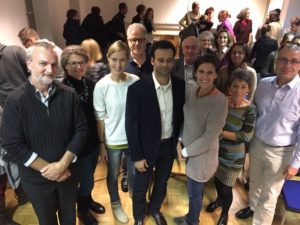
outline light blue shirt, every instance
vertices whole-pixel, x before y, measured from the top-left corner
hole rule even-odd
[[[277,84],[277,77],[271,77],[261,80],[256,90],[254,101],[257,106],[258,111],[258,115],[256,123],[255,136],[266,144],[273,146],[282,146],[295,145],[295,149],[294,156],[290,165],[295,168],[300,168],[300,142],[299,144],[300,136],[300,79],[297,74],[294,79],[280,88]]]

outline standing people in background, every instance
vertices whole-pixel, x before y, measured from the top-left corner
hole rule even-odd
[[[66,42],[66,46],[71,45],[80,45],[83,40],[85,39],[86,35],[84,31],[80,25],[80,15],[78,11],[74,9],[69,9],[66,14],[67,19],[64,25],[63,30],[63,37],[65,38]]]
[[[234,43],[235,41],[235,37],[232,25],[230,21],[229,22],[229,18],[231,18],[231,16],[227,10],[221,10],[218,15],[219,23],[216,30],[218,32],[220,30],[226,29],[230,34],[233,41]]]
[[[247,60],[248,62],[250,58],[250,54],[248,46],[246,44],[236,43],[229,49],[227,56],[228,64],[229,65],[224,65],[224,66],[220,68],[218,78],[216,84],[217,84],[217,88],[226,95],[228,95],[228,83],[231,79],[232,73],[235,69],[240,68],[250,71],[249,75],[251,75],[250,80],[251,83],[250,88],[250,92],[247,98],[250,102],[252,102],[257,84],[257,76],[255,70],[247,65]]]
[[[146,51],[147,55],[150,55],[151,53],[151,47],[153,43],[153,35],[152,33],[156,31],[156,29],[154,21],[154,12],[153,8],[147,8],[145,15],[145,17],[143,23],[147,31],[146,36]]]
[[[188,11],[184,16],[179,22],[179,26],[180,24],[183,28],[187,28],[191,23],[195,23],[199,21],[201,15],[199,11],[200,10],[200,6],[199,3],[195,2],[193,2],[192,5],[192,11]]]
[[[216,35],[215,40],[216,53],[220,62],[220,65],[218,66],[222,67],[223,65],[227,65],[228,63],[225,56],[226,56],[227,53],[232,44],[232,40],[231,40],[229,32],[225,29],[221,30],[219,30]]]
[[[250,47],[252,43],[252,20],[248,18],[250,18],[250,13],[249,8],[243,8],[237,16],[238,21],[236,21],[236,22],[233,29],[236,40],[236,42],[247,44]]]
[[[104,63],[100,47],[96,41],[92,39],[85,39],[81,44],[82,48],[87,52],[88,56],[87,68],[85,76],[87,77],[95,83],[101,79],[106,75],[109,73],[109,67]]]
[[[64,225],[76,225],[76,197],[79,178],[78,177],[77,157],[85,143],[88,132],[85,115],[79,100],[76,94],[64,85],[54,81],[57,70],[57,56],[51,44],[44,42],[40,42],[32,45],[27,51],[27,66],[31,74],[30,78],[24,84],[19,87],[7,98],[3,113],[1,129],[1,138],[3,146],[12,160],[18,163],[22,185],[24,190],[33,206],[39,221],[39,225],[57,225],[59,219],[59,224]]]
[[[249,71],[242,69],[236,69],[233,73],[229,83],[228,112],[226,123],[220,136],[221,138],[219,145],[219,165],[215,175],[215,185],[217,193],[217,199],[209,204],[206,209],[206,212],[214,212],[218,207],[222,207],[221,215],[218,221],[217,225],[227,225],[228,217],[228,213],[233,200],[232,188],[242,170],[244,163],[246,154],[245,149],[245,144],[249,142],[253,135],[256,116],[256,109],[254,104],[252,104],[247,100],[245,98],[248,94],[250,90],[250,86]]]
[[[273,51],[267,56],[266,60],[265,60],[260,73],[260,77],[262,78],[275,75],[276,65],[276,60],[278,53],[278,51]],[[292,43],[293,37],[294,39],[294,34],[292,33],[285,33],[282,38],[279,48],[283,48],[284,46],[289,44]]]
[[[148,207],[149,212],[155,221],[155,225],[168,225],[160,210],[163,201],[166,195],[167,187],[167,182],[170,175],[174,159],[176,155],[176,144],[180,128],[183,120],[184,88],[184,81],[172,76],[171,72],[174,60],[175,52],[175,48],[171,42],[163,40],[153,43],[151,54],[151,59],[154,69],[153,73],[145,77],[129,87],[127,95],[125,124],[131,158],[134,162],[136,175],[135,176],[133,190],[133,216],[135,221],[134,225],[143,225],[146,214],[146,195],[151,177],[154,171],[155,179]]]
[[[98,225],[97,221],[89,211],[90,209],[96,213],[102,214],[105,212],[105,208],[101,204],[94,201],[91,194],[94,186],[94,174],[96,166],[98,162],[99,150],[98,146],[99,142],[97,132],[97,128],[93,105],[93,99],[94,83],[86,77],[84,77],[87,69],[88,56],[85,50],[79,46],[73,46],[75,45],[65,48],[61,56],[61,63],[65,73],[65,77],[62,83],[74,89],[79,98],[84,110],[89,130],[88,137],[83,148],[83,149],[78,157],[78,162],[80,178],[77,194],[77,205],[78,217],[83,224],[88,225]]]
[[[264,63],[266,59],[271,52],[276,51],[278,47],[277,42],[277,41],[267,36],[267,33],[270,32],[271,28],[270,25],[266,24],[262,27],[262,38],[256,41],[252,49],[251,55],[251,59],[254,60],[253,65],[253,67],[256,71],[256,73],[260,73]]]
[[[63,80],[64,76],[64,71],[60,63],[60,58],[62,51],[63,50],[59,47],[53,42],[51,42],[47,39],[40,39],[40,37],[38,33],[34,29],[27,27],[25,27],[19,31],[18,36],[20,40],[25,48],[29,48],[33,43],[38,42],[47,42],[53,45],[55,51],[58,57],[58,69],[57,73],[56,80],[61,81]]]
[[[126,98],[128,87],[139,79],[136,75],[124,72],[125,67],[129,58],[129,50],[126,44],[121,41],[117,41],[110,46],[108,50],[108,60],[111,73],[106,76],[97,82],[94,92],[94,107],[97,121],[99,138],[101,159],[108,163],[107,180],[107,185],[109,193],[113,215],[120,223],[128,223],[129,219],[122,206],[119,194],[118,193],[118,179],[123,151],[127,158],[127,165],[129,188],[132,188],[134,169],[128,154],[128,144],[125,129],[125,110]]]
[[[140,5],[137,5],[136,9],[137,15],[132,18],[132,20],[131,24],[136,23],[142,23],[142,25],[145,18],[146,6],[142,4],[138,4]]]
[[[101,11],[100,7],[94,6],[91,9],[91,13],[86,16],[83,21],[81,26],[84,30],[86,34],[86,38],[94,39],[102,48],[105,48],[106,47],[106,43],[104,40],[104,24],[102,16],[100,15]]]
[[[130,49],[130,55],[129,60],[125,68],[126,72],[134,74],[141,78],[142,77],[148,76],[152,73],[153,69],[150,56],[146,54],[146,31],[147,33],[145,26],[139,23],[130,24],[127,30],[127,42]]]
[[[128,10],[127,4],[125,2],[121,2],[118,7],[119,8],[119,12],[112,18],[111,23],[109,28],[110,30],[110,35],[113,35],[110,38],[109,42],[113,43],[114,42],[117,40],[122,40],[124,43],[126,40],[126,35],[125,22],[124,20]]]
[[[0,44],[0,81],[1,85],[0,96],[0,124],[2,118],[3,108],[8,95],[20,85],[25,82],[29,75],[27,70],[26,61],[26,53],[21,47],[17,46],[7,46],[1,43]],[[28,200],[27,200],[20,182],[19,171],[17,165],[5,157],[5,151],[2,147],[2,143],[0,143],[1,152],[0,157],[0,225],[19,225],[10,218],[6,210],[5,203],[5,193],[7,186],[7,180],[9,180],[10,184],[13,188],[15,193],[18,200],[19,205],[26,204]]]
[[[183,57],[176,59],[172,70],[172,75],[177,77],[185,81],[185,91],[186,93],[185,98],[186,98],[190,95],[190,91],[192,87],[196,84],[195,79],[195,75],[194,64],[197,59],[199,55],[200,45],[199,41],[196,37],[192,36],[190,36],[183,40],[182,47]]]
[[[184,119],[182,139],[178,141],[177,148],[178,159],[186,160],[186,165],[187,185],[189,200],[189,212],[184,216],[174,218],[174,222],[178,225],[198,225],[200,213],[202,206],[203,191],[205,183],[213,176],[218,166],[218,158],[219,136],[226,121],[227,109],[227,101],[225,96],[214,86],[214,82],[217,77],[218,59],[210,55],[206,54],[198,58],[194,65],[198,85],[194,86],[191,94],[184,104]]]
[[[290,31],[296,35],[294,36],[296,36],[300,35],[300,17],[296,16],[290,19]]]
[[[258,110],[258,114],[254,136],[250,144],[250,182],[249,199],[250,207],[247,207],[237,212],[236,216],[241,219],[247,218],[254,215],[252,225],[271,225],[274,216],[277,200],[285,180],[290,179],[296,174],[300,166],[300,149],[299,140],[300,122],[299,118],[300,114],[299,110],[300,94],[300,78],[298,74],[300,67],[300,48],[295,45],[288,45],[279,50],[276,62],[276,77],[270,77],[261,80],[258,85],[255,96],[255,103]]]
[[[210,7],[206,9],[204,15],[201,15],[200,19],[199,17],[199,22],[197,24],[199,31],[200,34],[203,31],[210,31],[213,25],[212,19],[214,15],[214,8],[212,7]]]
[[[269,16],[266,22],[266,24],[270,25],[271,29],[268,33],[267,35],[271,38],[277,41],[277,42],[279,46],[281,38],[282,32],[282,26],[280,22],[280,15],[281,11],[280,9],[276,9],[269,12]],[[260,38],[256,37],[257,40]]]

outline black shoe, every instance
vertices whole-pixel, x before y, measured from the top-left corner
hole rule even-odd
[[[134,225],[144,225],[144,221],[142,220],[136,220],[134,223]]]
[[[186,220],[186,216],[182,216],[180,217],[176,217],[172,220],[174,221],[176,225],[188,225],[188,224]]]
[[[104,214],[105,212],[105,207],[99,203],[94,201],[92,198],[91,200],[89,200],[87,207],[94,212],[100,214]]]
[[[222,213],[217,224],[218,225],[227,225],[228,219],[228,215],[222,215]]]
[[[89,211],[85,211],[87,212],[78,212],[78,217],[81,222],[85,225],[98,225],[98,222]]]
[[[167,225],[166,219],[164,217],[162,213],[158,212],[159,213],[151,213],[151,216],[154,218],[155,222],[156,225]]]
[[[247,208],[244,208],[238,211],[235,215],[237,218],[242,219],[246,219],[252,216],[253,216],[254,212],[250,207],[245,207]]]
[[[212,202],[207,206],[206,211],[207,212],[214,212],[217,208],[221,206],[218,200],[216,200]]]
[[[128,192],[128,178],[127,177],[123,177],[121,181],[121,188],[123,192]]]

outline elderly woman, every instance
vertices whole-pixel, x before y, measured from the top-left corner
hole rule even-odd
[[[195,23],[199,21],[201,15],[199,11],[200,8],[199,3],[195,2],[193,2],[192,5],[192,11],[188,11],[184,16],[179,22],[180,25],[185,28],[189,26],[191,23]]]
[[[123,151],[127,157],[127,167],[128,173],[129,189],[132,189],[132,180],[134,168],[132,163],[128,156],[128,144],[125,129],[125,113],[126,99],[128,87],[139,79],[136,75],[131,74],[124,72],[127,63],[129,58],[129,48],[123,41],[116,41],[109,47],[107,55],[110,69],[110,73],[99,81],[97,83],[94,92],[94,106],[98,128],[101,158],[108,163],[107,180],[107,185],[110,197],[113,214],[118,221],[122,223],[128,223],[129,219],[122,207],[119,194],[118,193],[118,177],[120,168]]]
[[[257,78],[256,71],[252,68],[248,66],[246,62],[249,60],[250,56],[249,50],[246,44],[239,43],[235,43],[229,50],[227,55],[228,65],[223,66],[219,71],[219,75],[217,81],[217,88],[221,91],[226,95],[228,95],[228,83],[231,79],[232,73],[235,69],[240,68],[246,69],[251,73],[247,73],[249,74],[251,83],[249,95],[247,97],[248,100],[252,101],[254,96],[254,94],[257,84]]]
[[[203,189],[205,184],[214,174],[218,166],[218,159],[219,137],[226,120],[227,112],[227,101],[225,96],[214,86],[214,82],[217,77],[217,59],[212,56],[207,54],[196,60],[195,64],[195,73],[198,85],[194,87],[192,94],[186,101],[184,108],[184,121],[182,143],[180,140],[177,146],[178,158],[186,160],[186,164],[187,184],[189,200],[189,211],[186,216],[174,218],[174,222],[178,225],[199,225],[199,217],[202,206]]]
[[[94,85],[92,81],[84,77],[87,68],[88,56],[85,50],[78,46],[68,46],[63,52],[61,56],[61,64],[65,73],[65,77],[62,82],[75,90],[83,106],[89,129],[89,134],[85,145],[81,153],[78,157],[78,162],[80,170],[80,183],[77,194],[78,214],[79,219],[85,224],[97,224],[97,220],[92,215],[89,210],[91,210],[97,213],[104,213],[105,209],[102,205],[94,201],[91,195],[94,185],[94,173],[97,163],[98,156],[99,154],[97,129],[93,106],[93,97]]]
[[[243,8],[237,16],[238,22],[237,20],[233,28],[236,39],[236,42],[241,43],[248,44],[246,45],[250,46],[252,42],[252,21],[253,20],[249,19],[250,13],[249,8]]]
[[[214,56],[216,56],[216,54],[211,48],[214,38],[213,34],[209,31],[203,31],[203,32],[199,34],[200,50],[199,55],[210,54]]]
[[[245,143],[248,143],[252,139],[256,116],[255,105],[250,103],[250,102],[244,98],[249,93],[251,85],[249,71],[242,69],[236,69],[232,74],[229,84],[228,109],[228,113],[225,126],[223,129],[219,146],[219,166],[215,175],[215,185],[218,196],[216,200],[209,204],[205,211],[212,212],[217,208],[221,206],[223,208],[217,225],[227,225],[228,217],[228,213],[233,199],[232,188],[242,170],[245,159]]]

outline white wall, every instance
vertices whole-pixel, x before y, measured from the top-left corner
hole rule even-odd
[[[27,20],[25,3],[24,1],[16,0],[0,0],[0,42],[7,45],[21,45],[21,44],[17,36],[19,30],[23,28],[24,27],[28,26]]]

